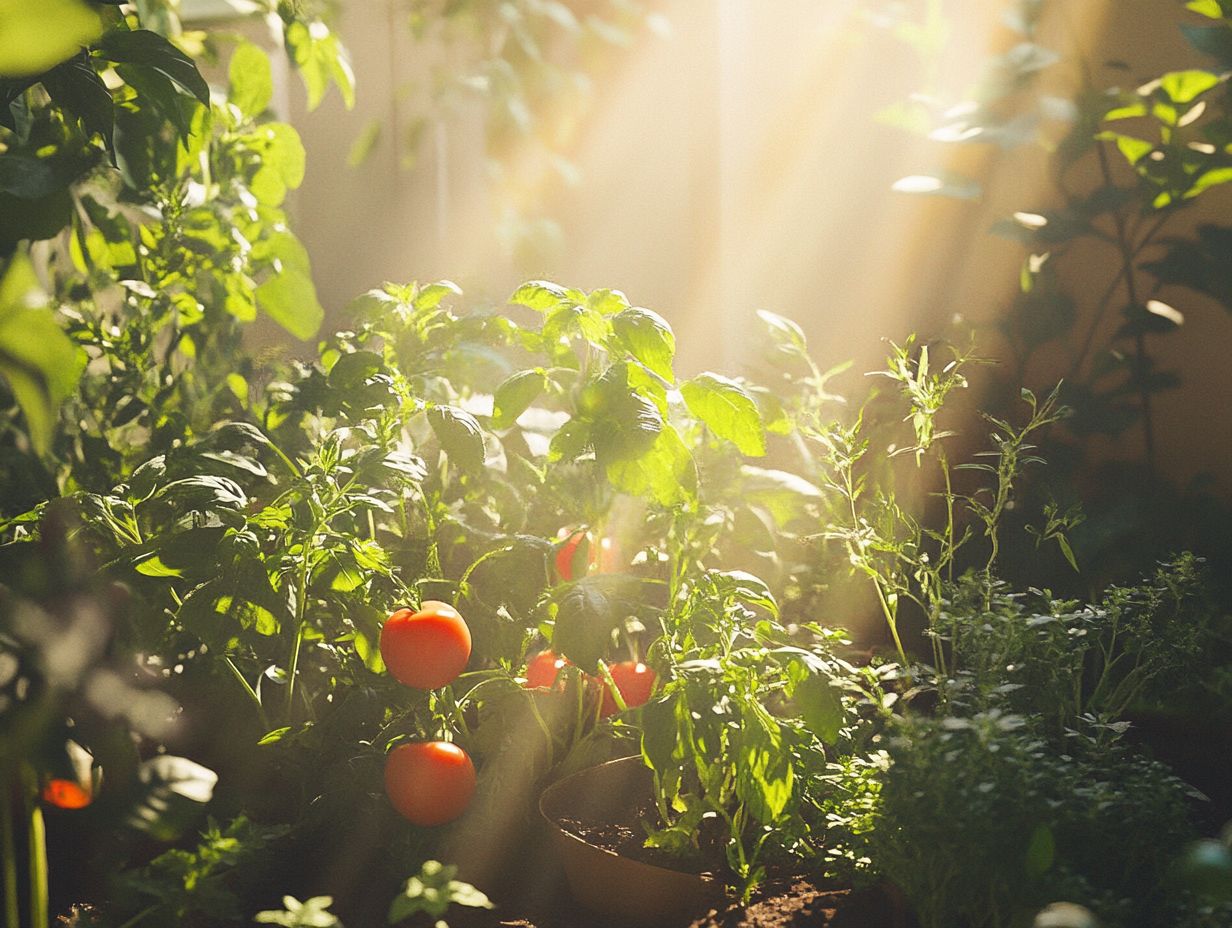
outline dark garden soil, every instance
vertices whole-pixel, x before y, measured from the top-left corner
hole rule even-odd
[[[626,928],[626,924],[580,906],[569,893],[552,829],[540,818],[537,826],[521,831],[516,849],[504,849],[486,859],[487,867],[469,867],[464,860],[461,876],[488,877],[475,880],[497,905],[495,910],[455,910],[446,917],[451,928]],[[782,875],[766,880],[746,906],[720,896],[708,911],[674,921],[666,919],[654,928],[904,928],[907,924],[889,894],[877,889],[859,891],[820,883],[808,876]],[[703,830],[700,853],[683,858],[643,847],[645,831],[641,823],[657,817],[650,791],[649,771],[635,764],[624,784],[611,779],[554,804],[555,820],[568,832],[605,849],[661,867],[695,873],[712,873],[721,880],[725,872],[721,833]],[[457,849],[475,851],[479,841],[462,840]],[[428,928],[432,921],[407,922],[408,928]],[[481,840],[479,833],[464,837]]]
[[[733,902],[715,907],[687,925],[664,924],[660,928],[893,928],[901,923],[890,898],[878,889],[860,892],[818,885],[806,877],[769,882],[761,888],[746,907]],[[446,918],[451,928],[606,928],[624,928],[621,923],[609,920],[574,903],[563,888],[562,894],[553,900],[527,901],[521,907],[512,904],[500,905],[494,910],[452,910]],[[405,923],[410,928],[432,925],[430,921]]]

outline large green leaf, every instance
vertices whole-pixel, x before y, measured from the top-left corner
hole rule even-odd
[[[437,405],[429,408],[427,412],[428,420],[439,441],[453,464],[461,469],[471,471],[476,470],[483,465],[485,458],[484,442],[481,427],[473,416],[460,408],[448,405]]]
[[[0,0],[0,77],[24,77],[39,74],[68,59],[102,35],[103,25],[98,9],[83,0]]]
[[[84,357],[61,329],[40,287],[29,259],[24,253],[17,253],[0,279],[0,374],[7,382],[24,414],[31,443],[40,455],[50,447],[60,404],[71,395],[84,368]]]
[[[245,42],[236,49],[230,61],[228,72],[230,86],[228,98],[246,116],[254,118],[263,113],[269,105],[273,94],[272,74],[268,55],[254,44]]]
[[[675,350],[675,339],[673,331],[667,321],[653,311],[638,307],[632,307],[619,312],[612,319],[612,327],[622,346],[635,358],[649,369],[670,382],[675,381],[672,366]]]
[[[592,672],[607,650],[614,630],[620,617],[611,600],[601,587],[603,578],[586,578],[572,585],[559,599],[552,641],[553,649],[587,671]]]
[[[316,334],[324,318],[324,310],[319,303],[312,279],[308,255],[302,244],[289,232],[275,234],[254,247],[253,254],[254,260],[271,262],[275,272],[259,285],[255,293],[257,305],[291,334],[305,341]]]
[[[765,825],[773,826],[784,811],[792,796],[794,776],[790,752],[784,749],[780,729],[763,709],[745,706],[741,714],[742,725],[735,756],[737,770],[736,791],[756,820]]]
[[[497,387],[494,396],[492,423],[494,428],[505,428],[513,425],[516,420],[545,389],[548,382],[547,376],[541,370],[532,369],[517,372]]]
[[[705,372],[681,385],[681,393],[689,410],[718,436],[731,441],[746,455],[760,456],[765,454],[766,447],[764,426],[756,402],[750,394],[736,382],[717,374]]]
[[[42,76],[41,81],[54,102],[80,119],[87,135],[100,134],[110,150],[114,129],[114,106],[111,94],[91,63],[88,55],[83,53],[63,63]]]
[[[837,742],[844,718],[844,709],[840,693],[824,675],[812,673],[796,686],[794,697],[802,720],[807,728],[825,744],[832,745]]]
[[[195,98],[203,105],[209,106],[209,88],[193,60],[164,37],[150,30],[117,30],[107,34],[96,48],[98,56],[117,64],[126,63],[153,70],[187,94]]]
[[[606,472],[611,483],[622,492],[650,499],[664,506],[677,506],[697,497],[697,472],[693,457],[672,425],[664,425],[648,450],[636,457],[612,462],[607,465]]]

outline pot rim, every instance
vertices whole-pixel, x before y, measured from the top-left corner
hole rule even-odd
[[[552,829],[571,841],[614,858],[631,862],[653,870],[688,878],[693,878],[708,884],[719,883],[718,877],[710,871],[696,872],[673,869],[633,858],[593,843],[566,829],[560,823],[545,807],[545,803],[550,803],[553,798],[568,791],[575,781],[582,779],[598,770],[614,766],[631,765],[634,761],[644,765],[643,757],[638,754],[613,759],[575,772],[555,782],[542,791],[537,804],[540,814]]]

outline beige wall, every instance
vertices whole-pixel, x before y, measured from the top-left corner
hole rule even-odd
[[[1044,208],[1056,200],[1040,149],[1011,151],[920,141],[869,118],[871,113],[917,89],[925,72],[903,45],[882,31],[853,27],[853,5],[829,0],[673,0],[665,5],[675,33],[668,39],[648,37],[604,73],[570,155],[583,172],[579,186],[548,180],[523,192],[562,222],[564,250],[527,267],[515,267],[495,242],[496,201],[484,167],[481,121],[477,110],[430,134],[415,171],[402,171],[389,131],[367,164],[355,171],[344,164],[351,142],[370,117],[405,127],[413,112],[397,88],[427,75],[432,61],[412,42],[389,0],[350,0],[340,29],[354,53],[360,104],[348,114],[334,96],[311,115],[293,91],[292,112],[309,148],[308,175],[295,207],[300,231],[313,256],[324,304],[333,307],[380,281],[451,277],[473,293],[500,297],[525,276],[546,276],[583,288],[614,286],[667,316],[677,330],[685,366],[738,368],[749,355],[752,310],[768,308],[800,320],[823,362],[854,358],[859,371],[881,362],[883,338],[936,328],[955,314],[990,325],[1012,298],[1024,249],[986,232],[994,221],[1016,210]],[[1163,361],[1182,368],[1187,387],[1160,400],[1157,425],[1162,463],[1179,480],[1209,470],[1231,491],[1232,386],[1222,356],[1232,344],[1232,315],[1180,291],[1161,295],[1187,314],[1181,333],[1155,342]],[[1074,18],[1066,27],[1085,37],[1097,82],[1132,81],[1193,62],[1175,25],[1179,7],[1169,3],[1119,0],[1115,19],[1104,0],[1054,4]],[[960,87],[974,80],[986,55],[1017,40],[997,24],[997,3],[969,0],[954,25],[957,53],[944,55],[934,76],[939,86]],[[950,166],[979,177],[987,191],[979,203],[891,193],[896,178]],[[1111,253],[1069,258],[1073,286],[1096,292],[1116,270]],[[1217,190],[1175,228],[1224,213],[1229,195]],[[1132,457],[1140,453],[1141,436],[1131,432],[1104,452]],[[1127,77],[1098,63],[1115,57],[1133,62],[1138,72]],[[1041,380],[1068,366],[1058,357],[1031,372]],[[1056,72],[1056,91],[1068,94],[1077,72]]]

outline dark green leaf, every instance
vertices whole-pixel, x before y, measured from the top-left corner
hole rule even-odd
[[[599,661],[609,649],[612,634],[621,617],[600,585],[601,578],[586,578],[571,585],[559,600],[552,640],[553,650],[564,655],[587,672],[594,672]]]
[[[41,82],[54,102],[80,119],[87,135],[100,134],[109,150],[112,146],[114,127],[114,106],[111,94],[92,66],[88,55],[81,54],[63,63],[41,77]]]
[[[446,405],[435,405],[428,409],[427,416],[433,430],[452,463],[461,470],[470,471],[479,469],[485,461],[484,439],[480,425],[472,415],[457,407]]]
[[[209,88],[193,60],[162,36],[149,30],[117,31],[109,32],[96,47],[96,53],[104,59],[119,64],[124,63],[136,65],[154,70],[173,83],[184,92],[194,97],[203,105],[209,106]]]

